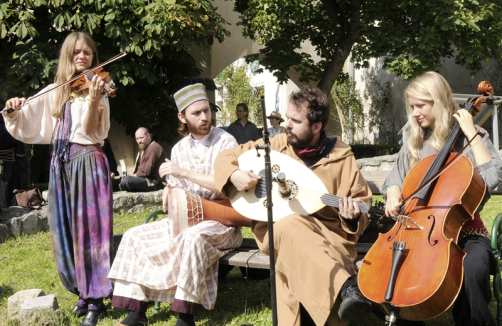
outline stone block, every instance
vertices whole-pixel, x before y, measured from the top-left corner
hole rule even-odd
[[[113,197],[113,210],[121,212],[128,208],[132,207],[134,202],[133,198],[132,198],[126,194],[122,193],[118,193],[120,194],[114,194]]]
[[[380,170],[383,171],[388,171],[392,170],[393,166],[394,168],[395,162],[382,162],[381,167],[380,165]]]
[[[21,234],[22,226],[22,222],[20,217],[16,218],[13,218],[9,220],[7,224],[12,235],[14,236],[18,236]]]
[[[132,207],[127,210],[128,213],[140,213],[145,211],[145,208],[143,204],[139,204],[137,205],[136,205]]]
[[[5,241],[7,239],[12,236],[12,234],[9,229],[7,225],[3,224],[0,224],[0,243]]]
[[[21,217],[22,225],[22,233],[25,234],[33,234],[41,231],[42,227],[41,228],[40,215],[38,211],[33,211]]]
[[[31,316],[37,311],[54,311],[59,309],[56,296],[52,293],[51,295],[43,296],[30,299],[26,300],[22,305],[20,311],[20,324],[23,325],[29,324]]]
[[[46,295],[42,289],[30,289],[26,290],[19,291],[14,294],[8,298],[7,304],[8,312],[8,318],[15,319],[20,319],[20,311],[21,307],[26,300]]]
[[[43,214],[40,218],[40,223],[42,231],[49,231],[49,225],[47,216],[46,211],[44,216]]]
[[[162,190],[158,190],[160,191],[136,193],[119,192],[113,193],[113,208],[114,212],[125,212],[130,213],[143,212],[147,209],[154,209],[151,207],[160,207],[162,202]]]
[[[30,209],[25,207],[17,206],[10,206],[12,207],[2,208],[1,220],[8,220],[22,216],[30,212],[32,210]]]

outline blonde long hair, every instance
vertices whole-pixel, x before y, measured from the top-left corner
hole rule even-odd
[[[58,68],[54,81],[56,85],[62,84],[71,78],[76,72],[75,65],[73,61],[73,56],[76,44],[77,41],[82,40],[89,46],[93,54],[93,60],[91,66],[92,67],[99,63],[99,61],[95,44],[91,37],[87,34],[83,32],[71,32],[66,38],[61,47]],[[55,91],[55,97],[54,106],[51,112],[52,116],[58,119],[62,118],[63,106],[71,94],[70,86],[68,85],[62,87]]]
[[[454,101],[450,87],[446,80],[439,74],[433,71],[429,71],[413,80],[408,86],[405,91],[405,96],[407,112],[409,116],[410,130],[407,146],[411,155],[410,162],[410,166],[414,165],[421,159],[419,156],[419,150],[424,140],[425,132],[416,119],[412,115],[412,109],[409,103],[409,97],[413,97],[422,100],[429,101],[433,101],[433,107],[431,111],[435,118],[434,129],[430,139],[431,145],[439,151],[443,145],[450,131],[452,124],[454,121],[453,114],[459,110],[458,106]]]

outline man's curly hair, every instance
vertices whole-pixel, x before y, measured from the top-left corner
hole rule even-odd
[[[315,87],[308,86],[304,86],[298,92],[293,92],[290,96],[290,102],[293,102],[298,109],[308,108],[307,118],[309,122],[309,126],[312,126],[314,123],[321,122],[322,124],[321,130],[325,130],[324,129],[329,119],[330,107],[327,96],[319,89]]]

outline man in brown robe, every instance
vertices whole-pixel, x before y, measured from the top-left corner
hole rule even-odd
[[[304,87],[298,92],[292,94],[287,113],[286,132],[271,139],[271,148],[305,164],[309,168],[321,179],[330,193],[345,198],[339,201],[339,208],[325,207],[313,214],[308,216],[293,214],[283,218],[274,223],[274,241],[276,262],[277,305],[279,325],[295,326],[316,325],[343,325],[369,311],[369,303],[360,293],[355,279],[356,271],[354,264],[357,255],[355,244],[369,222],[367,215],[361,213],[355,201],[369,203],[372,193],[357,167],[351,148],[338,137],[332,139],[327,137],[324,129],[329,117],[329,104],[325,95],[318,88]],[[252,188],[260,177],[249,171],[239,170],[237,158],[243,153],[256,147],[253,141],[238,147],[221,152],[215,161],[215,184],[218,189],[230,197],[236,192]],[[261,252],[269,254],[267,223],[255,221],[251,226]],[[263,140],[258,140],[256,144],[263,145]]]

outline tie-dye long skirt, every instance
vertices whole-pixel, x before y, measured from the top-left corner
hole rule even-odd
[[[112,284],[107,278],[110,269],[113,231],[112,220],[113,213],[112,206],[112,187],[109,166],[105,155],[99,145],[85,145],[71,144],[70,161],[62,165],[58,174],[55,168],[51,168],[49,188],[48,209],[48,217],[54,254],[58,272],[61,280],[66,289],[84,299],[97,299],[111,296],[112,290]]]

